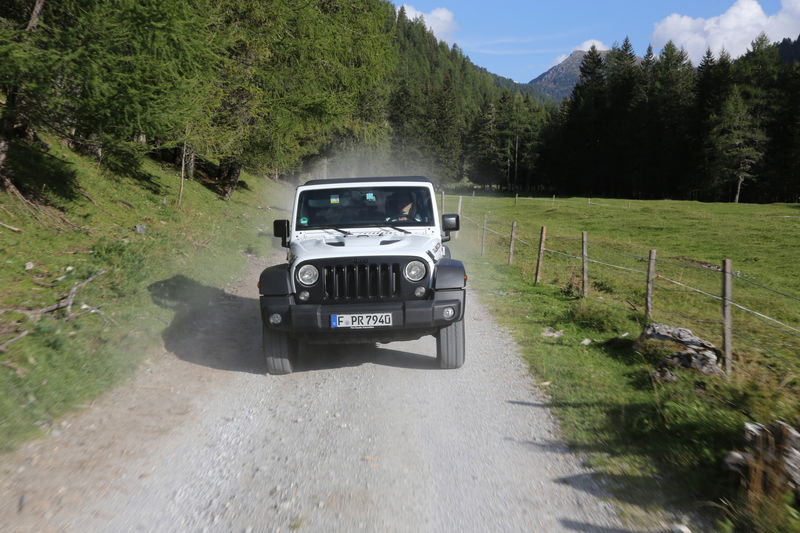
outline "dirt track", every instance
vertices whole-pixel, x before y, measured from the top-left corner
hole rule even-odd
[[[436,369],[434,338],[370,348],[324,348],[304,353],[297,373],[281,377],[266,376],[260,349],[260,329],[255,281],[264,261],[253,263],[246,278],[225,290],[204,287],[184,277],[166,280],[150,288],[155,302],[174,308],[176,317],[163,333],[164,351],[151,357],[136,377],[60,423],[52,434],[0,459],[0,530],[7,531],[353,531],[575,531],[622,532],[596,481],[560,442],[544,397],[534,389],[514,345],[471,294],[467,304],[467,362],[461,370],[444,371]]]

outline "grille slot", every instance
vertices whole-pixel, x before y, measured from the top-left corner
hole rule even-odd
[[[361,264],[327,265],[323,267],[324,299],[334,301],[353,300],[390,299],[398,296],[401,292],[400,279],[400,263],[377,263],[375,264]]]

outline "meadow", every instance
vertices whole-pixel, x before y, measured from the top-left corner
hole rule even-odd
[[[655,510],[692,509],[700,523],[712,516],[713,528],[764,531],[792,531],[799,526],[794,502],[771,498],[750,506],[739,505],[738,479],[721,465],[728,451],[741,447],[743,424],[748,421],[769,422],[778,419],[800,425],[800,340],[794,330],[800,327],[800,291],[796,289],[800,216],[798,205],[707,204],[696,202],[466,196],[461,197],[462,229],[450,245],[467,262],[471,288],[481,294],[492,311],[517,339],[535,377],[561,421],[565,439],[575,448],[585,451],[609,484],[621,509],[636,523]],[[634,344],[644,326],[648,250],[657,249],[652,321],[686,328],[721,347],[722,329],[721,295],[723,258],[733,263],[733,302],[781,322],[785,327],[737,308],[733,312],[733,372],[729,378],[679,371],[674,384],[655,381],[651,373],[666,354],[663,347]],[[581,234],[588,234],[589,298],[581,298]],[[540,284],[533,283],[541,226],[548,227]],[[513,266],[508,264],[512,222],[517,221]],[[445,211],[457,212],[458,195],[445,197]],[[545,336],[551,331],[563,331],[561,337]]]

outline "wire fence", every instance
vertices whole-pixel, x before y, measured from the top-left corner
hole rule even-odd
[[[478,215],[459,201],[458,208],[462,223],[459,245],[470,247],[473,253],[493,263],[513,265],[522,276],[534,282],[560,286],[564,292],[591,299],[636,314],[639,319],[686,327],[720,347],[728,370],[758,377],[766,370],[774,375],[800,380],[800,305],[800,298],[789,289],[772,287],[770,283],[756,280],[734,270],[729,260],[717,265],[684,257],[657,258],[656,250],[639,250],[599,237],[595,241],[585,232],[581,235],[552,235],[544,228],[522,228],[515,222],[504,227],[488,223],[489,214]],[[524,200],[559,202],[554,198],[528,198]],[[609,205],[604,207],[628,208],[623,205]],[[515,198],[514,203],[522,202],[523,198]]]

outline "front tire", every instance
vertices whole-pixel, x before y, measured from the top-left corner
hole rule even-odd
[[[271,329],[266,325],[262,323],[263,350],[268,374],[275,375],[282,375],[292,373],[294,364],[298,350],[297,342],[286,333],[277,330]]]
[[[464,324],[463,319],[439,330],[437,337],[437,359],[442,369],[454,369],[459,368],[464,364],[465,358],[465,343]]]

